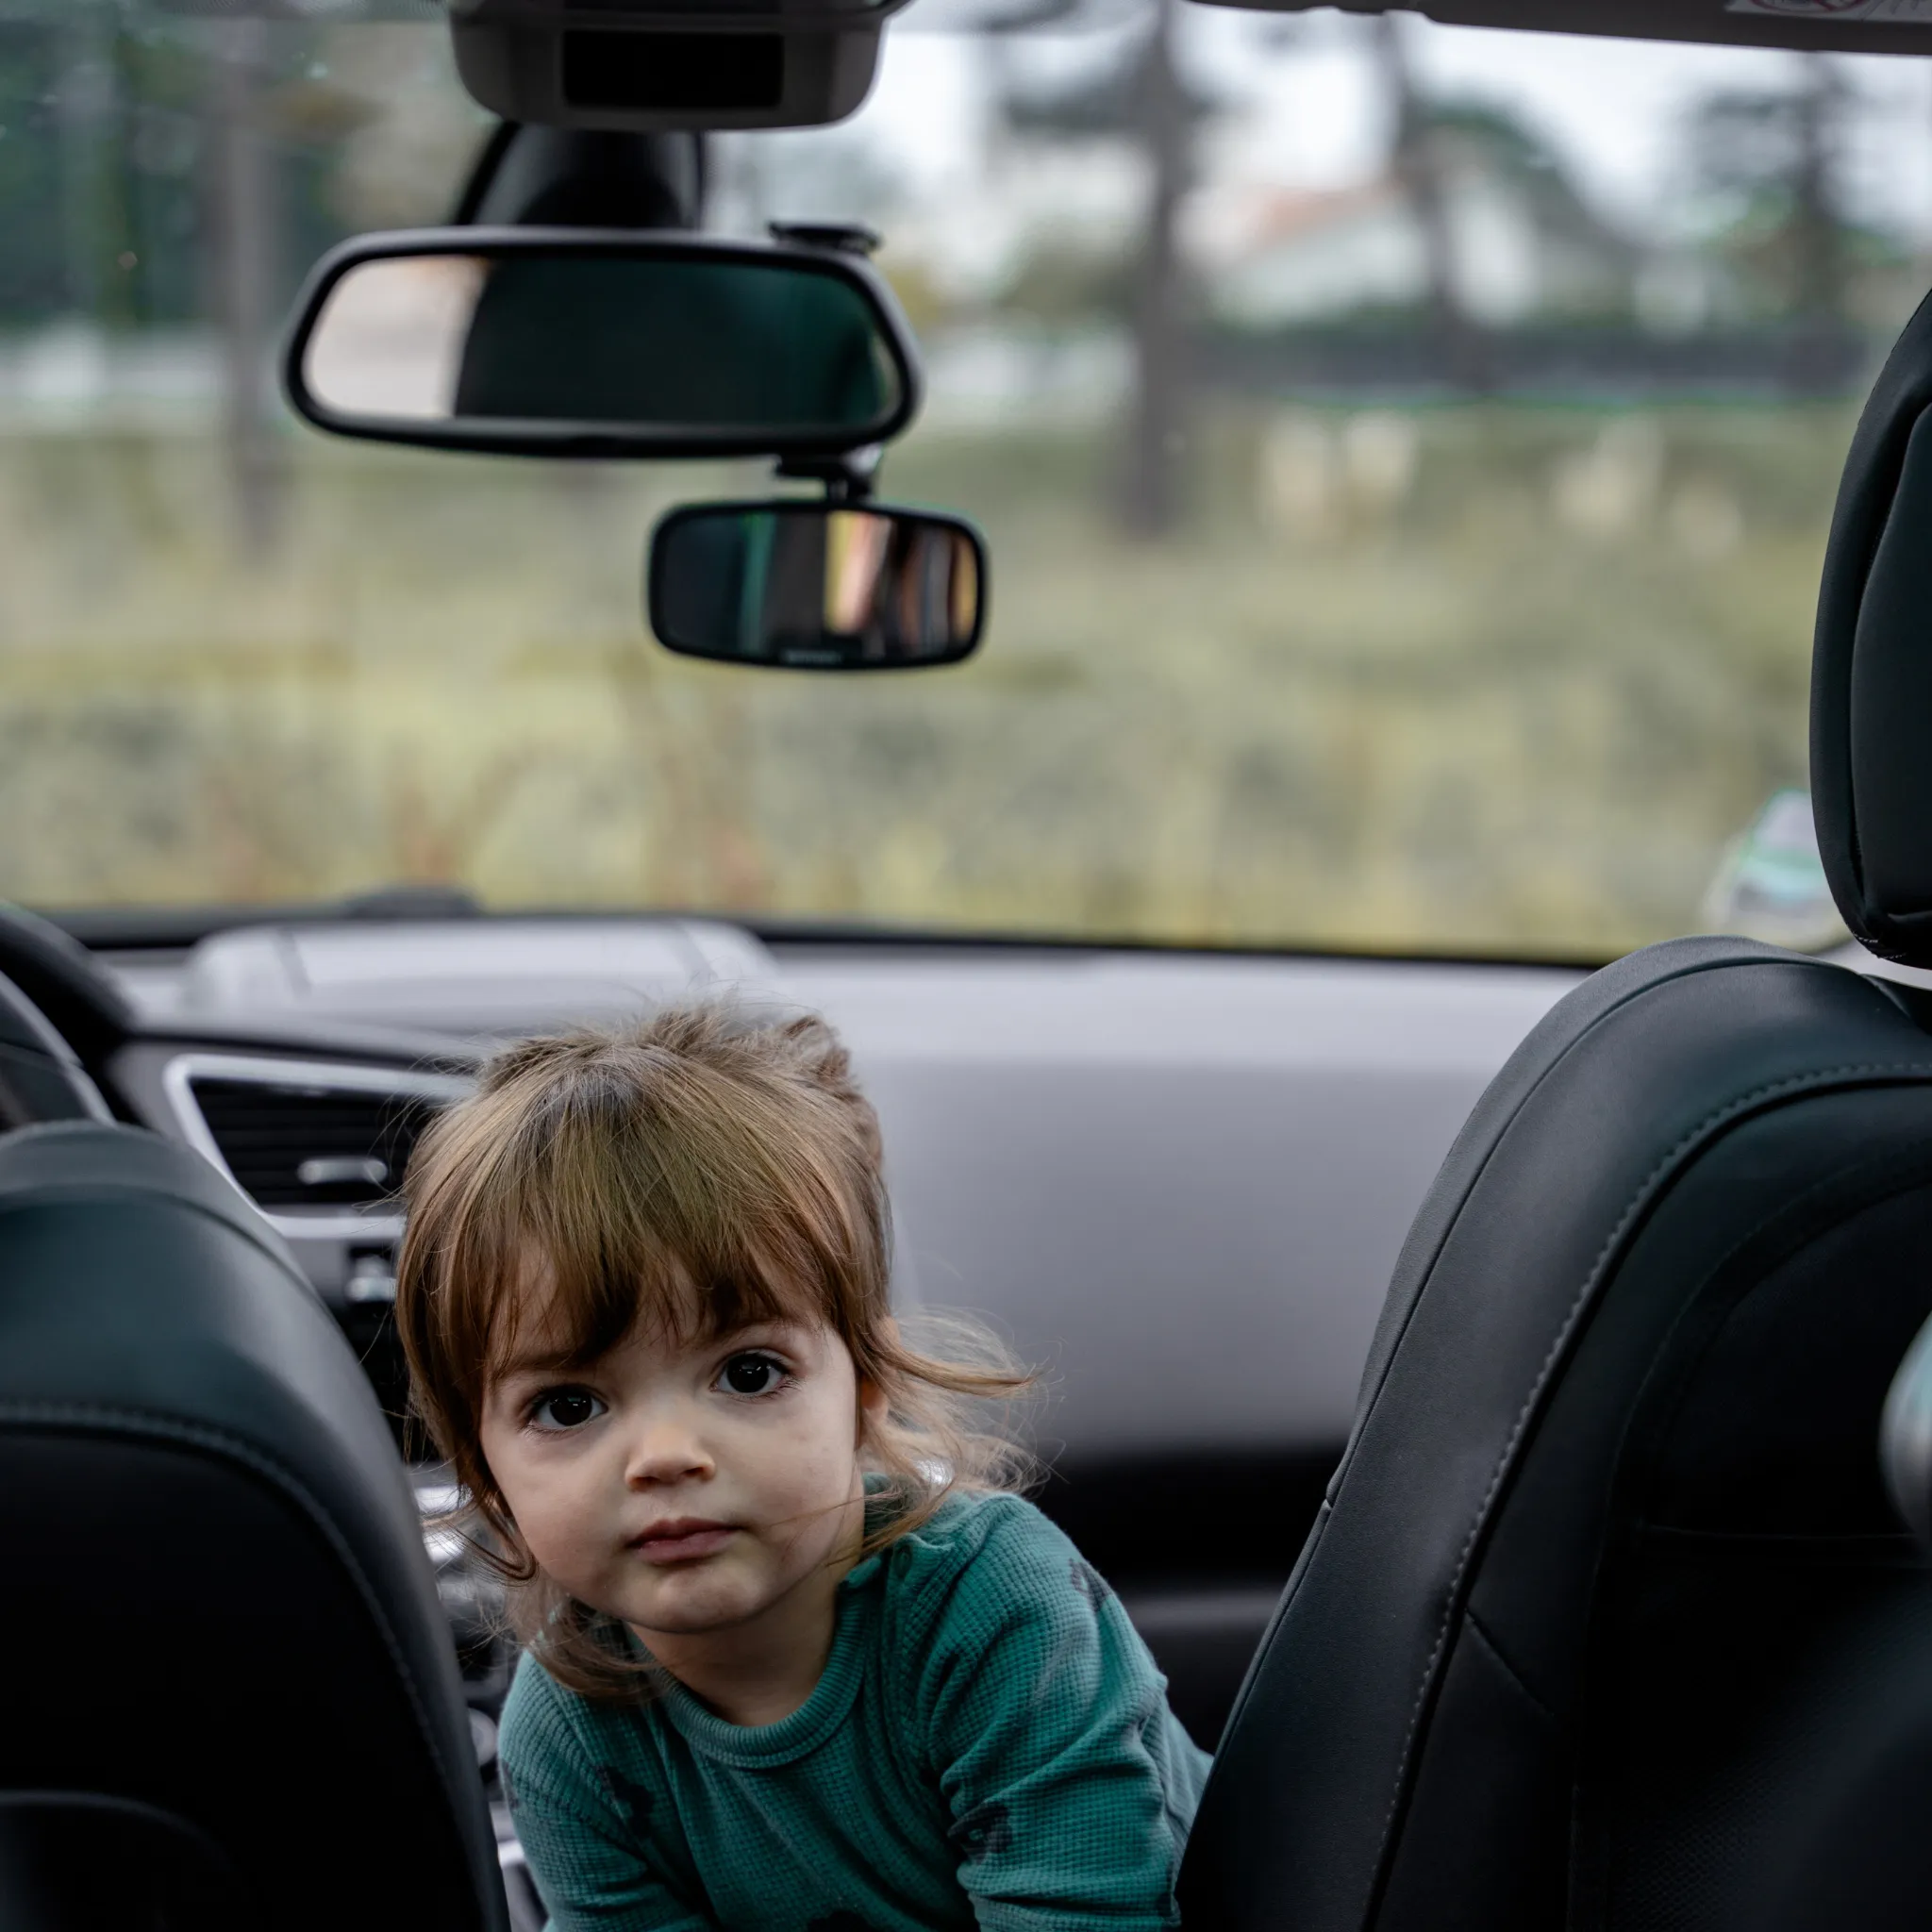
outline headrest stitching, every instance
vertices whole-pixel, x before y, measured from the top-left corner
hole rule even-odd
[[[1378,1890],[1424,1709],[1456,1620],[1474,1552],[1520,1444],[1580,1318],[1593,1297],[1607,1266],[1639,1215],[1678,1162],[1706,1140],[1740,1118],[1775,1101],[1849,1082],[1932,1077],[1932,1061],[1852,1063],[1794,1075],[1758,1087],[1712,1110],[1678,1139],[1640,1182],[1604,1241],[1562,1319],[1509,1432],[1459,1551],[1432,1647],[1426,1658],[1400,1753],[1371,1885],[1371,1899]]]
[[[38,1424],[78,1435],[147,1435],[230,1457],[271,1482],[300,1507],[332,1548],[358,1591],[394,1667],[425,1742],[446,1779],[455,1775],[439,1743],[416,1683],[377,1593],[335,1521],[299,1476],[252,1441],[219,1427],[149,1410],[101,1404],[21,1401],[0,1398],[0,1433]]]

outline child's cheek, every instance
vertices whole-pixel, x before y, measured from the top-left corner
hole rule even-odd
[[[588,1559],[591,1559],[595,1541],[592,1528],[594,1514],[577,1487],[553,1478],[536,1478],[520,1485],[523,1494],[508,1493],[514,1519],[533,1559],[547,1576],[567,1589],[583,1580]]]
[[[805,1562],[822,1560],[845,1532],[843,1506],[859,1481],[855,1457],[849,1444],[816,1440],[793,1444],[766,1459],[761,1472],[765,1497],[762,1512],[767,1522],[786,1526],[785,1543]]]

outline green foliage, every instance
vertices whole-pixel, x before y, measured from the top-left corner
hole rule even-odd
[[[92,31],[67,25],[0,23],[0,329],[28,328],[75,315],[115,329],[181,325],[206,316],[217,130],[208,40],[182,23],[133,26],[104,22]],[[358,124],[351,103],[333,101],[308,75],[314,36],[277,32],[258,108],[275,244],[271,272],[276,300],[291,296],[309,263],[345,231],[331,200],[331,180]]]
[[[53,125],[53,97],[56,76],[53,36],[43,28],[0,23],[0,220],[8,240],[0,254],[0,322],[39,320],[58,312],[64,305],[67,278],[60,217],[60,177],[58,136]]]

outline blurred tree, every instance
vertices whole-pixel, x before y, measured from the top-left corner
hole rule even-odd
[[[200,174],[205,143],[200,51],[176,34],[152,31],[125,33],[115,42],[120,115],[111,132],[112,164],[118,174],[126,231],[125,249],[115,251],[115,281],[125,293],[125,320],[138,326],[177,326],[196,320],[204,305],[199,244],[204,217]]]
[[[278,490],[269,418],[274,344],[289,303],[310,262],[350,228],[335,189],[374,110],[358,90],[332,79],[319,31],[246,20],[136,20],[109,0],[63,0],[58,15],[0,24],[0,328],[31,328],[68,319],[108,330],[209,325],[221,347],[223,413],[238,531],[245,552],[258,555],[273,536]],[[453,181],[425,192],[446,199]]]
[[[1125,56],[1055,90],[1019,89],[1008,81],[999,95],[1003,122],[1015,132],[1057,141],[1105,140],[1133,144],[1145,161],[1146,199],[1138,249],[1127,274],[1108,262],[1029,262],[1021,281],[1027,305],[1053,313],[1125,311],[1132,328],[1134,386],[1116,505],[1124,527],[1140,537],[1163,537],[1178,525],[1181,509],[1180,474],[1188,429],[1190,293],[1177,234],[1180,205],[1194,177],[1194,153],[1204,125],[1226,104],[1185,79],[1174,56],[1178,0],[1157,0],[1151,24]]]
[[[1449,203],[1447,170],[1440,122],[1422,94],[1406,44],[1402,24],[1394,14],[1380,13],[1368,25],[1390,126],[1390,172],[1405,192],[1422,242],[1430,311],[1444,370],[1455,386],[1475,393],[1488,392],[1494,385],[1492,359],[1485,332],[1463,302]]]
[[[1709,94],[1693,108],[1689,139],[1692,178],[1710,209],[1715,244],[1740,270],[1768,313],[1792,325],[1787,383],[1797,393],[1829,392],[1841,385],[1848,359],[1857,358],[1849,309],[1851,270],[1860,233],[1847,211],[1843,181],[1845,139],[1857,99],[1840,68],[1826,56],[1803,56],[1801,85],[1789,91],[1725,91]]]
[[[1579,244],[1627,276],[1635,274],[1641,251],[1598,211],[1560,156],[1537,130],[1505,105],[1478,99],[1446,98],[1428,103],[1425,117],[1434,146],[1451,175],[1460,167],[1484,171],[1520,194],[1542,235]]]
[[[68,295],[61,220],[61,151],[52,115],[58,78],[58,42],[44,25],[0,22],[0,224],[4,224],[8,245],[0,251],[0,326],[49,320],[62,311]]]
[[[114,25],[93,0],[74,0],[69,17],[59,29],[58,72],[55,100],[60,144],[62,252],[67,312],[77,316],[104,320],[106,291],[111,285],[103,258],[104,246],[125,241],[111,194],[114,174],[110,142],[118,117]]]
[[[32,326],[67,316],[114,328],[182,325],[214,314],[218,281],[207,263],[218,176],[214,136],[223,124],[209,22],[149,22],[130,25],[119,9],[78,0],[61,21],[0,22],[0,218],[8,244],[0,254],[0,328]],[[330,185],[362,113],[359,102],[309,73],[310,32],[281,30],[267,49],[253,163],[264,174],[270,222],[288,235],[269,288],[272,308],[285,303],[308,261],[347,229],[330,204]]]
[[[268,548],[278,522],[280,477],[266,416],[278,245],[276,199],[266,142],[264,100],[268,76],[265,31],[258,20],[225,22],[211,30],[208,82],[208,268],[210,310],[217,323],[222,347],[224,422],[237,526],[245,554],[258,556]]]
[[[1135,391],[1121,508],[1126,529],[1141,537],[1162,537],[1174,529],[1180,518],[1180,467],[1185,449],[1189,403],[1186,328],[1188,298],[1177,236],[1178,207],[1192,176],[1194,112],[1175,68],[1173,45],[1177,0],[1157,0],[1156,18],[1136,74],[1138,121],[1149,165],[1148,205],[1135,299]]]

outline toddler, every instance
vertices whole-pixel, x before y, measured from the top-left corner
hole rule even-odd
[[[1017,1493],[1014,1452],[968,1424],[974,1406],[1018,1392],[1027,1380],[984,1357],[914,1351],[889,1312],[890,1236],[876,1122],[827,1025],[716,1003],[671,1008],[630,1029],[534,1041],[509,1049],[424,1138],[410,1167],[396,1307],[419,1409],[506,1577],[524,1655],[504,1713],[499,1754],[520,1836],[557,1932],[601,1926],[634,1932],[1140,1932],[1174,1924],[1174,1872],[1208,1763],[1169,1711],[1163,1680],[1115,1597],[1059,1531]]]

